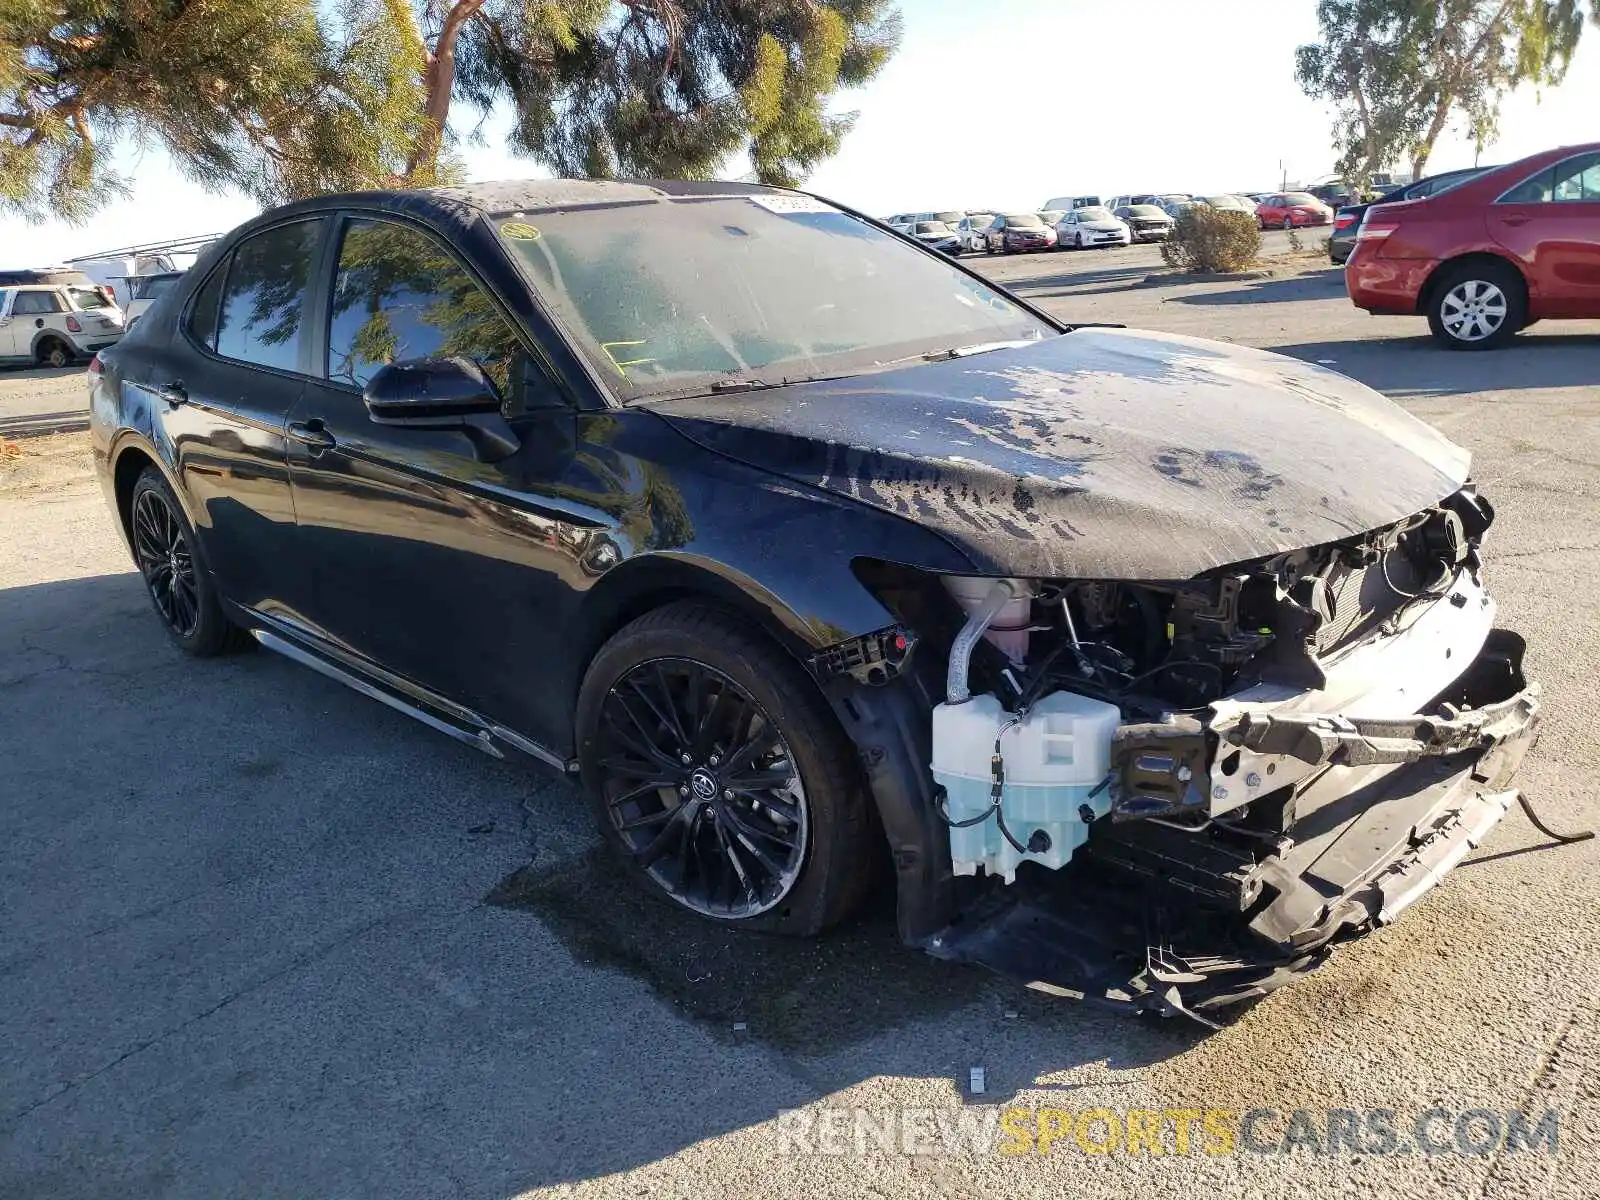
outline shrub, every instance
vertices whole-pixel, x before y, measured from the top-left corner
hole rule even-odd
[[[1260,232],[1254,216],[1241,212],[1217,209],[1205,204],[1191,204],[1181,211],[1168,238],[1161,246],[1162,258],[1170,268],[1191,272],[1232,272],[1247,269],[1256,262],[1261,246]]]

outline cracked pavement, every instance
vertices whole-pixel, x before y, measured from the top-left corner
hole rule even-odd
[[[1140,1022],[1049,999],[895,947],[882,902],[856,925],[814,945],[758,943],[689,929],[620,897],[575,791],[536,766],[494,761],[266,652],[189,663],[165,642],[92,477],[81,433],[23,437],[24,456],[0,465],[0,1192],[18,1197],[511,1196],[548,1187],[566,1194],[897,1196],[1180,1194],[1589,1197],[1600,1163],[1599,842],[1553,849],[1514,811],[1466,865],[1394,927],[1338,952],[1327,966],[1209,1036],[1184,1022]],[[1370,319],[1350,308],[1330,271],[1254,281],[1139,288],[1151,250],[985,259],[979,266],[1071,319],[1123,322],[1271,347],[1334,366],[1384,391],[1476,452],[1475,475],[1500,512],[1486,552],[1502,621],[1525,635],[1548,701],[1548,724],[1517,781],[1558,828],[1592,825],[1600,730],[1591,706],[1600,662],[1595,528],[1600,505],[1600,323],[1544,323],[1494,355],[1434,350],[1420,321]],[[986,1067],[989,1104],[1134,1107],[1562,1109],[1559,1154],[1340,1155],[923,1157],[780,1154],[779,1111],[805,1105],[962,1108],[969,1067]],[[73,419],[76,373],[0,372],[0,417]]]

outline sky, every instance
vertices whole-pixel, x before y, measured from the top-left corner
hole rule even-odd
[[[877,80],[837,98],[836,109],[860,114],[840,154],[817,169],[808,188],[871,214],[950,208],[1032,209],[1054,195],[1093,193],[1258,191],[1313,181],[1331,172],[1331,111],[1304,96],[1293,81],[1293,47],[1315,39],[1314,0],[908,0],[901,0],[905,38]],[[255,204],[239,195],[211,195],[182,178],[160,150],[121,154],[120,166],[133,180],[132,195],[113,200],[82,227],[0,220],[0,267],[39,266],[135,243],[225,231],[256,213]],[[1483,162],[1506,162],[1554,145],[1600,140],[1600,29],[1589,28],[1563,85],[1539,95],[1529,88],[1506,98],[1499,141],[1485,151]],[[548,175],[543,168],[504,150],[505,120],[492,116],[483,129],[487,145],[465,147],[464,159],[473,180]],[[1435,147],[1430,172],[1473,164],[1472,142],[1449,134]],[[749,168],[737,161],[728,172],[735,178]]]

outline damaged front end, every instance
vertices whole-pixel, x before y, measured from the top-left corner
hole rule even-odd
[[[1494,626],[1495,607],[1484,588],[1478,549],[1494,513],[1469,484],[1437,505],[1381,530],[1173,581],[944,578],[876,562],[857,564],[862,578],[902,620],[898,628],[820,656],[813,666],[860,747],[899,871],[902,935],[942,957],[982,963],[1046,991],[1162,1013],[1202,1013],[1266,992],[1321,962],[1331,945],[1388,923],[1478,845],[1517,795],[1504,788],[1538,730],[1539,688],[1522,677],[1522,639]]]

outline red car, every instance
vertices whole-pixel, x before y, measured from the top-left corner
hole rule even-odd
[[[1485,173],[1453,189],[1419,200],[1373,206],[1366,211],[1345,270],[1347,290],[1355,306],[1376,314],[1427,315],[1434,338],[1454,349],[1485,349],[1502,345],[1517,332],[1538,319],[1600,317],[1600,143],[1550,150]]]
[[[1262,229],[1279,228],[1289,229],[1317,225],[1326,225],[1332,220],[1333,210],[1308,192],[1288,192],[1268,196],[1257,204],[1255,211],[1258,224]]]

